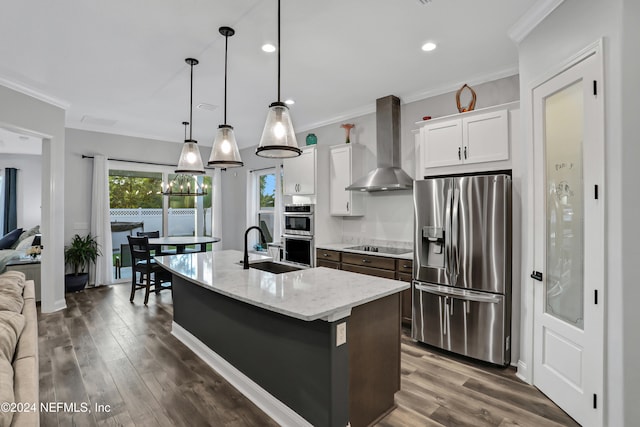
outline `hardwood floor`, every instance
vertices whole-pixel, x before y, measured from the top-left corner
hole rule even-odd
[[[39,314],[40,402],[76,402],[78,411],[41,412],[41,425],[49,426],[277,426],[272,420],[170,334],[172,315],[171,293],[151,294],[148,307],[142,305],[143,293],[138,291],[134,305],[129,302],[130,285],[113,285],[67,295],[67,310],[50,314]],[[405,337],[402,344],[402,390],[395,395],[398,408],[380,421],[379,426],[564,426],[578,425],[534,388],[520,382],[512,370],[483,366],[436,352]],[[96,405],[109,405],[109,410],[96,411]],[[87,403],[92,412],[82,412],[82,402]]]

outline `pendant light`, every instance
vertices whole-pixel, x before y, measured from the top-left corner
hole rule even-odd
[[[202,196],[207,195],[208,185],[198,182],[198,179],[192,174],[177,173],[171,181],[166,184],[161,183],[161,193],[166,196]],[[185,128],[185,142],[187,139],[187,127],[190,123],[184,120],[182,124]]]
[[[233,127],[227,124],[227,60],[228,38],[234,35],[235,31],[229,27],[220,27],[219,31],[225,38],[225,71],[224,94],[224,124],[219,125],[217,134],[214,141],[210,157],[208,161],[208,165],[226,168],[233,167],[239,167],[243,166],[239,151],[233,130]]]
[[[191,66],[190,91],[190,118],[189,139],[185,139],[177,168],[174,173],[182,173],[199,175],[205,173],[203,164],[199,149],[196,141],[192,139],[192,132],[193,122],[192,115],[193,93],[193,66],[199,63],[198,59],[186,58],[185,62]]]
[[[280,44],[280,0],[278,0],[277,31],[278,80],[278,100],[270,105],[266,122],[258,148],[256,150],[256,155],[263,157],[276,158],[286,158],[299,156],[302,152],[298,147],[296,138],[292,124],[288,106],[280,100],[280,53],[281,49]]]

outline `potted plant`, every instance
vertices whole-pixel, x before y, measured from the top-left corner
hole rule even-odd
[[[98,256],[101,255],[98,243],[94,237],[89,234],[83,237],[77,234],[73,236],[70,246],[65,246],[65,263],[73,272],[65,275],[65,284],[66,292],[74,292],[84,289],[88,281],[89,274],[88,271],[89,265],[96,262]]]

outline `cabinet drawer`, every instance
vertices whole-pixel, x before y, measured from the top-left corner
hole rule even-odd
[[[324,259],[329,261],[340,262],[341,260],[341,252],[332,250],[320,249],[316,249],[316,256],[318,260]]]
[[[393,279],[395,278],[395,272],[391,270],[387,270],[383,269],[367,267],[359,265],[348,264],[342,263],[342,270],[352,272],[373,276],[384,278]]]
[[[350,253],[344,252],[342,255],[342,260],[343,264],[350,264],[382,269],[389,270],[395,270],[395,259],[382,257],[359,254]],[[395,277],[392,274],[391,278]]]
[[[394,277],[398,280],[406,282],[411,282],[412,280],[412,276],[411,274],[403,273],[398,272],[397,274],[396,272],[396,277]]]
[[[339,262],[329,261],[325,259],[317,258],[316,261],[316,266],[319,267],[325,267],[340,270],[340,264]]]
[[[410,276],[413,272],[412,267],[413,261],[411,260],[401,259],[397,259],[396,262],[396,271],[400,273],[408,273]]]

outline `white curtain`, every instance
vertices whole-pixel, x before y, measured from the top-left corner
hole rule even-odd
[[[274,218],[274,231],[273,238],[274,242],[280,242],[281,237],[282,233],[283,207],[284,203],[283,204],[282,183],[282,173],[283,169],[281,164],[275,168],[276,180],[276,193],[275,197]]]
[[[96,238],[102,255],[98,257],[95,267],[95,269],[91,269],[90,282],[96,286],[114,283],[113,282],[112,241],[111,237],[109,189],[108,174],[108,163],[106,158],[101,155],[95,155],[93,165],[92,199],[91,218],[91,234]]]
[[[218,237],[222,237],[222,206],[221,183],[221,169],[216,169],[213,171],[212,184],[212,236]],[[222,250],[222,242],[213,244],[212,249],[214,251]]]
[[[258,192],[257,181],[255,172],[247,171],[247,189],[246,196],[247,194],[246,205],[246,222],[245,231],[248,227],[258,225],[257,220],[256,213],[258,209]],[[255,243],[257,243],[257,238],[253,232],[249,236],[248,248],[252,248]]]

